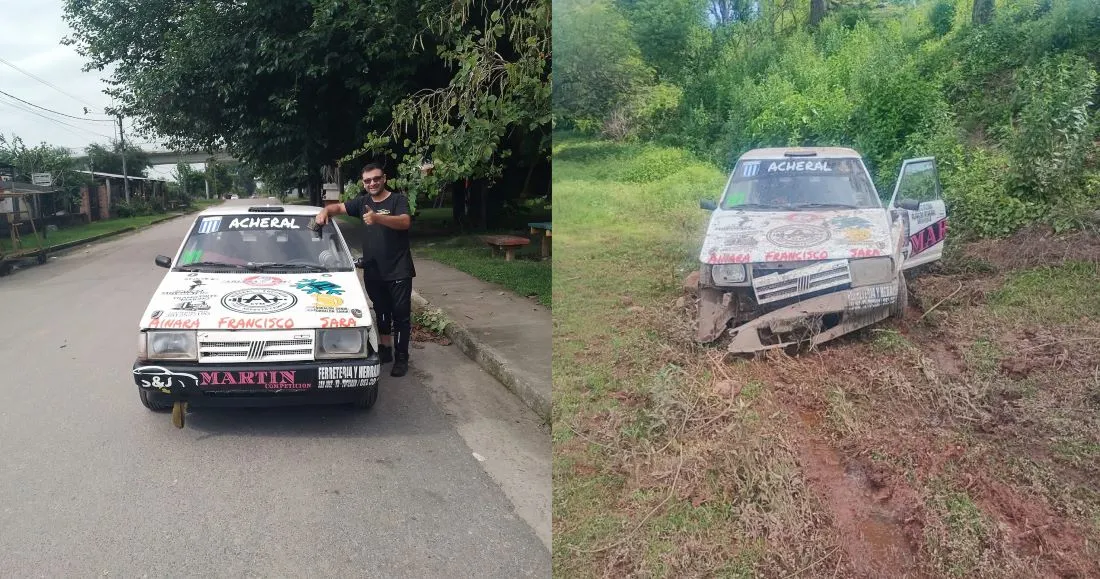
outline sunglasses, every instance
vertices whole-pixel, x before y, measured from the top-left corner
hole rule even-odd
[[[382,182],[386,179],[385,178],[384,176],[365,178],[363,179],[364,183],[369,184],[377,182]]]

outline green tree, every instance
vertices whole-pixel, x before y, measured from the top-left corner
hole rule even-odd
[[[123,174],[123,158],[122,154],[123,148],[116,141],[110,149],[99,144],[92,144],[85,149],[88,159],[88,164],[97,172]],[[126,154],[126,174],[132,177],[146,177],[148,169],[152,166],[147,153],[137,146],[127,143],[125,148]]]
[[[630,22],[634,40],[646,63],[654,67],[660,80],[683,78],[683,74],[689,66],[691,37],[703,24],[706,12],[706,6],[703,0],[621,0]]]

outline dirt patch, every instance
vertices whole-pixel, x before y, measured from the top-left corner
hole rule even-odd
[[[1044,226],[1033,226],[1019,232],[1005,240],[983,240],[969,244],[966,249],[966,255],[985,261],[1001,271],[1061,264],[1070,261],[1082,261],[1100,263],[1100,235],[1090,232],[1081,232],[1065,235],[1055,235],[1051,228]]]
[[[447,346],[452,344],[451,339],[441,334],[437,334],[426,328],[413,322],[410,343],[412,347],[417,348],[416,343],[422,343],[429,342]]]

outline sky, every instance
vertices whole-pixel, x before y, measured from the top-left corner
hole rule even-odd
[[[62,45],[60,40],[71,31],[63,18],[63,0],[0,0],[0,59],[36,76],[40,81],[0,61],[0,91],[42,107],[81,119],[59,116],[14,100],[0,93],[0,131],[8,140],[14,135],[19,136],[29,147],[45,142],[51,145],[68,147],[82,153],[84,148],[93,143],[107,145],[118,138],[118,124],[103,114],[103,108],[111,105],[111,99],[101,91],[108,87],[102,79],[108,77],[109,71],[81,71],[86,61],[73,47]],[[132,135],[131,121],[124,119],[126,139],[148,150],[166,150],[155,141]],[[170,178],[174,167],[167,165],[150,169],[149,177]],[[105,123],[82,119],[86,117],[110,120]],[[84,115],[84,107],[100,114]]]

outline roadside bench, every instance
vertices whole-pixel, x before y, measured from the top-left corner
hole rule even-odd
[[[486,236],[482,238],[487,244],[493,248],[493,254],[495,258],[499,250],[505,251],[505,261],[512,261],[514,258],[515,249],[529,244],[530,240],[526,238],[522,237],[507,235],[496,235],[492,236]]]
[[[550,239],[552,236],[552,222],[538,222],[534,223],[528,223],[531,235],[536,235],[540,231],[544,232],[541,239],[541,256],[544,258],[549,257],[550,251]]]

